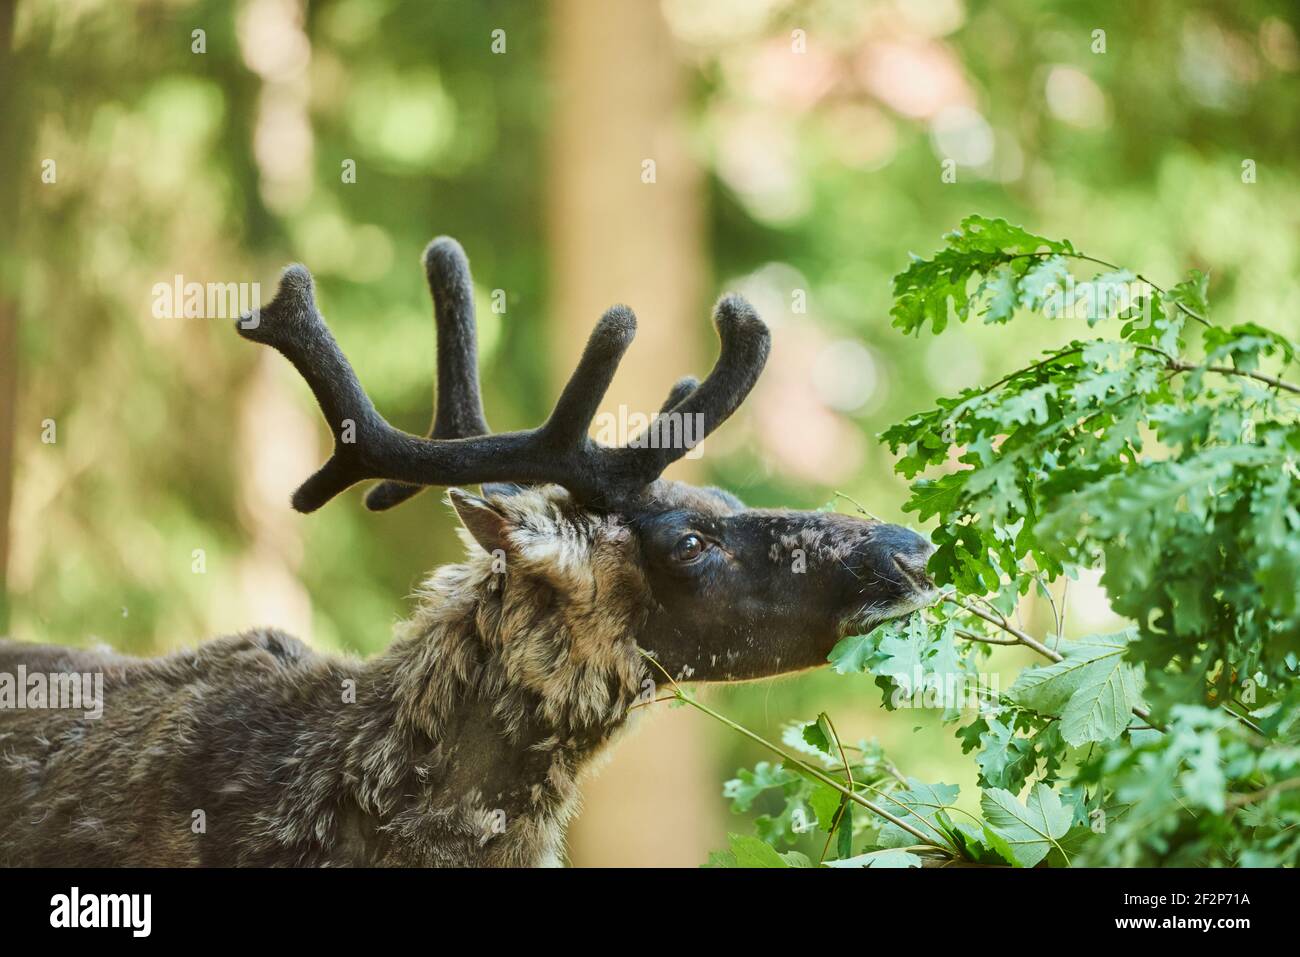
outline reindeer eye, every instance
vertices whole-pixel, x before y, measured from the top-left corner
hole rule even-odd
[[[688,534],[678,541],[673,550],[672,555],[673,559],[679,562],[691,562],[698,558],[707,548],[707,543],[697,534]]]

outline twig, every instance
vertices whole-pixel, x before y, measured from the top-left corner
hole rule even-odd
[[[856,509],[864,516],[885,525],[884,521],[874,514],[865,509],[861,504],[847,494],[836,490],[834,496],[844,499],[853,504]]]
[[[1018,254],[1008,258],[1012,260],[1022,258],[1042,258],[1055,255],[1077,260],[1090,262],[1116,271],[1122,268],[1117,265],[1085,254],[1073,253],[1034,252],[1036,253]],[[1207,327],[1212,327],[1210,321],[1180,301],[1174,300],[1177,308],[1196,321]],[[1167,294],[1166,290],[1148,279],[1140,273],[1135,273],[1133,277],[1163,295]]]
[[[1227,376],[1235,376],[1249,378],[1266,384],[1274,388],[1281,389],[1296,394],[1300,394],[1300,387],[1275,377],[1263,374],[1225,366],[1197,365],[1176,360],[1171,367],[1177,371],[1182,372],[1201,370],[1213,372]]]
[[[830,715],[826,715],[826,721],[835,739],[835,743],[840,755],[842,761],[844,765],[848,788],[854,790],[855,786],[850,766],[844,749],[840,741],[840,737],[829,716]]]
[[[1059,641],[1063,636],[1063,632],[1066,620],[1068,593],[1070,580],[1068,576],[1064,576],[1061,599],[1061,625],[1058,629],[1057,640],[1052,644],[1055,651],[1059,646]]]
[[[684,693],[672,676],[651,656],[642,651],[643,656],[668,679],[675,691],[678,699],[711,717],[780,757],[783,763],[800,769],[803,773],[843,795],[915,837],[924,844],[952,853],[956,853],[952,847],[938,842],[912,825],[885,810],[857,793],[815,767],[789,754],[778,746]]]
[[[997,612],[996,616],[979,607],[950,594],[947,599],[972,614],[998,627],[1015,638],[1015,644],[1022,644],[1054,662],[1063,661],[1063,655],[1054,651],[1008,621],[1001,612]]]
[[[1037,362],[1007,374],[986,387],[979,390],[972,398],[992,392],[1017,377],[1034,372],[1061,359],[1083,352],[1083,346],[1070,346],[1057,351]]]
[[[1052,613],[1054,625],[1054,639],[1053,648],[1055,649],[1062,633],[1062,618],[1054,597],[1040,572],[1033,575],[1047,599]]]
[[[1021,644],[1018,640],[1013,638],[1009,639],[999,639],[975,633],[962,628],[955,628],[954,632],[957,636],[967,640],[994,645],[1007,646],[1011,646]]]
[[[975,605],[970,604],[952,594],[945,596],[956,605],[994,625],[1016,638],[1015,643],[1025,645],[1053,662],[1059,662],[1065,659],[1060,653],[1048,647],[1022,630],[1011,624],[1001,612],[994,609],[997,613],[996,617]],[[1131,711],[1157,730],[1164,731],[1163,727],[1155,720],[1146,708],[1139,706],[1134,706]]]
[[[1276,377],[1228,366],[1190,363],[1155,346],[1139,343],[1132,343],[1136,349],[1158,355],[1166,360],[1167,368],[1174,372],[1181,373],[1200,371],[1212,372],[1226,376],[1235,376],[1253,379],[1278,389],[1282,389],[1300,395],[1300,387]]]
[[[1300,777],[1296,777],[1277,782],[1258,791],[1242,794],[1229,795],[1226,801],[1227,808],[1238,808],[1283,792],[1300,788]]]
[[[655,698],[651,700],[638,703],[631,706],[627,709],[629,713],[639,708],[648,706],[657,703],[675,700],[676,696],[674,694],[666,697]]]
[[[895,765],[886,758],[882,758],[882,763],[885,769],[894,779],[905,787],[909,786],[907,779]]]
[[[827,725],[833,735],[835,744],[839,752],[847,780],[847,785],[850,791],[855,791],[855,786],[852,771],[838,733],[830,719],[829,715],[825,715]],[[842,799],[840,805],[833,816],[825,843],[818,863],[823,862],[829,850],[831,840],[838,828],[842,826],[844,813],[849,805]]]
[[[1246,716],[1235,711],[1228,707],[1226,703],[1222,703],[1221,706],[1225,711],[1244,724],[1258,735],[1267,739],[1267,735],[1264,730]],[[1234,701],[1233,704],[1240,704]]]
[[[977,599],[992,608],[996,616],[966,602],[950,592],[942,596],[967,611],[994,625],[1013,636],[1014,641],[1002,641],[992,640],[958,628],[954,632],[963,638],[994,644],[1011,645],[1020,644],[1030,648],[1054,662],[1063,661],[1063,655],[1038,641],[1023,631],[1010,624],[1002,613],[983,598]],[[1150,729],[1165,733],[1167,729],[1153,717],[1148,709],[1135,705],[1131,711],[1146,722]],[[1223,710],[1267,741],[1267,737],[1261,728],[1247,717],[1232,710],[1223,704]]]

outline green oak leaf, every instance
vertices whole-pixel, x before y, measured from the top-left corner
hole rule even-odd
[[[870,851],[850,858],[823,862],[825,867],[837,868],[918,868],[922,866],[922,859],[915,854],[901,848],[888,848]]]
[[[732,850],[740,867],[758,867],[767,868],[788,866],[777,851],[764,841],[752,837],[740,835],[729,835]]]
[[[859,673],[865,671],[871,658],[875,653],[875,642],[867,634],[848,635],[838,641],[829,654],[827,659],[836,673],[841,674]]]
[[[767,762],[758,762],[752,771],[745,769],[739,770],[737,778],[725,782],[723,789],[723,796],[732,799],[734,811],[742,812],[749,810],[754,800],[765,791],[776,788],[783,788],[798,780],[798,775],[779,764],[771,764]]]
[[[1135,632],[1128,630],[1113,635],[1091,636],[1060,644],[1063,661],[1024,670],[1009,690],[1008,697],[1022,706],[1047,715],[1058,715],[1061,720],[1061,734],[1066,742],[1075,747],[1087,743],[1113,740],[1127,728],[1132,718],[1132,708],[1141,704],[1141,673],[1123,659]]]
[[[1038,783],[1032,791],[1027,804],[1023,804],[1010,791],[994,788],[983,792],[981,804],[991,845],[1011,863],[1020,867],[1032,867],[1038,864],[1070,829],[1073,816],[1071,809],[1062,805],[1059,797],[1047,786]]]
[[[825,785],[817,785],[813,790],[808,800],[816,816],[818,827],[829,832],[841,805],[844,796],[837,790]]]
[[[1030,740],[1016,735],[1014,725],[1010,722],[1005,723],[995,717],[986,718],[988,730],[980,736],[981,750],[976,760],[980,770],[980,783],[985,786],[1019,790],[1028,775],[1033,772],[1035,764],[1033,759],[1034,747]]]
[[[822,753],[833,756],[837,754],[837,749],[835,745],[835,737],[827,714],[823,711],[815,721],[808,724],[804,727],[802,735],[805,742]]]
[[[950,843],[940,816],[953,805],[959,793],[959,786],[940,783],[930,785],[909,776],[907,790],[892,792],[888,797],[878,796],[877,802],[881,808],[913,827],[937,844],[946,846]],[[916,836],[892,823],[886,823],[879,830],[879,845],[887,847],[906,847],[918,843]]]

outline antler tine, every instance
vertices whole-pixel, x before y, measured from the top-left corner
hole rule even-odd
[[[457,240],[444,236],[433,240],[425,250],[424,259],[426,274],[434,302],[437,327],[437,396],[435,416],[429,438],[461,438],[489,433],[482,405],[478,373],[477,340],[473,286],[467,257]]]
[[[435,413],[428,434],[429,439],[461,438],[485,434],[490,431],[482,408],[478,371],[475,311],[472,280],[468,260],[461,245],[451,237],[442,236],[435,239],[426,247],[423,257],[426,276],[435,307],[437,367]],[[364,500],[367,508],[375,511],[386,510],[407,500],[429,486],[383,481],[371,489]]]
[[[699,384],[699,380],[693,376],[685,376],[675,383],[661,407],[659,414],[663,415],[669,412],[695,390]]]
[[[313,278],[305,267],[296,263],[286,268],[273,301],[255,312],[242,315],[237,324],[238,333],[249,340],[272,346],[290,361],[310,387],[335,438],[335,451],[330,460],[298,489],[293,498],[294,508],[308,513],[364,476],[355,456],[348,453],[357,447],[343,440],[349,435],[384,424],[315,306]]]
[[[550,416],[539,432],[557,449],[580,448],[587,439],[588,429],[611,382],[623,355],[635,336],[637,319],[627,306],[617,305],[606,311],[591,334],[578,364],[562,392]]]
[[[659,416],[626,448],[626,454],[635,460],[634,472],[648,483],[731,416],[751,391],[763,369],[770,349],[770,332],[750,304],[739,295],[731,294],[720,299],[714,309],[714,323],[720,338],[720,353],[714,367],[701,384],[684,378],[675,385]],[[683,441],[673,441],[673,423],[668,415],[685,416],[701,415],[703,428],[695,434],[691,447]]]

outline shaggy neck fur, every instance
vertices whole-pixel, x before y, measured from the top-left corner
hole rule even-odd
[[[363,666],[356,678],[356,705],[328,705],[326,730],[303,748],[289,786],[281,792],[278,834],[288,843],[340,848],[352,863],[532,865],[559,861],[565,824],[576,808],[578,776],[624,722],[649,674],[622,617],[530,578],[493,574],[489,557],[480,553],[470,563],[442,568],[423,586],[416,614],[400,628],[397,640],[384,654]],[[333,795],[318,786],[321,773],[342,767],[344,791]],[[338,693],[327,685],[322,690],[337,703]]]

